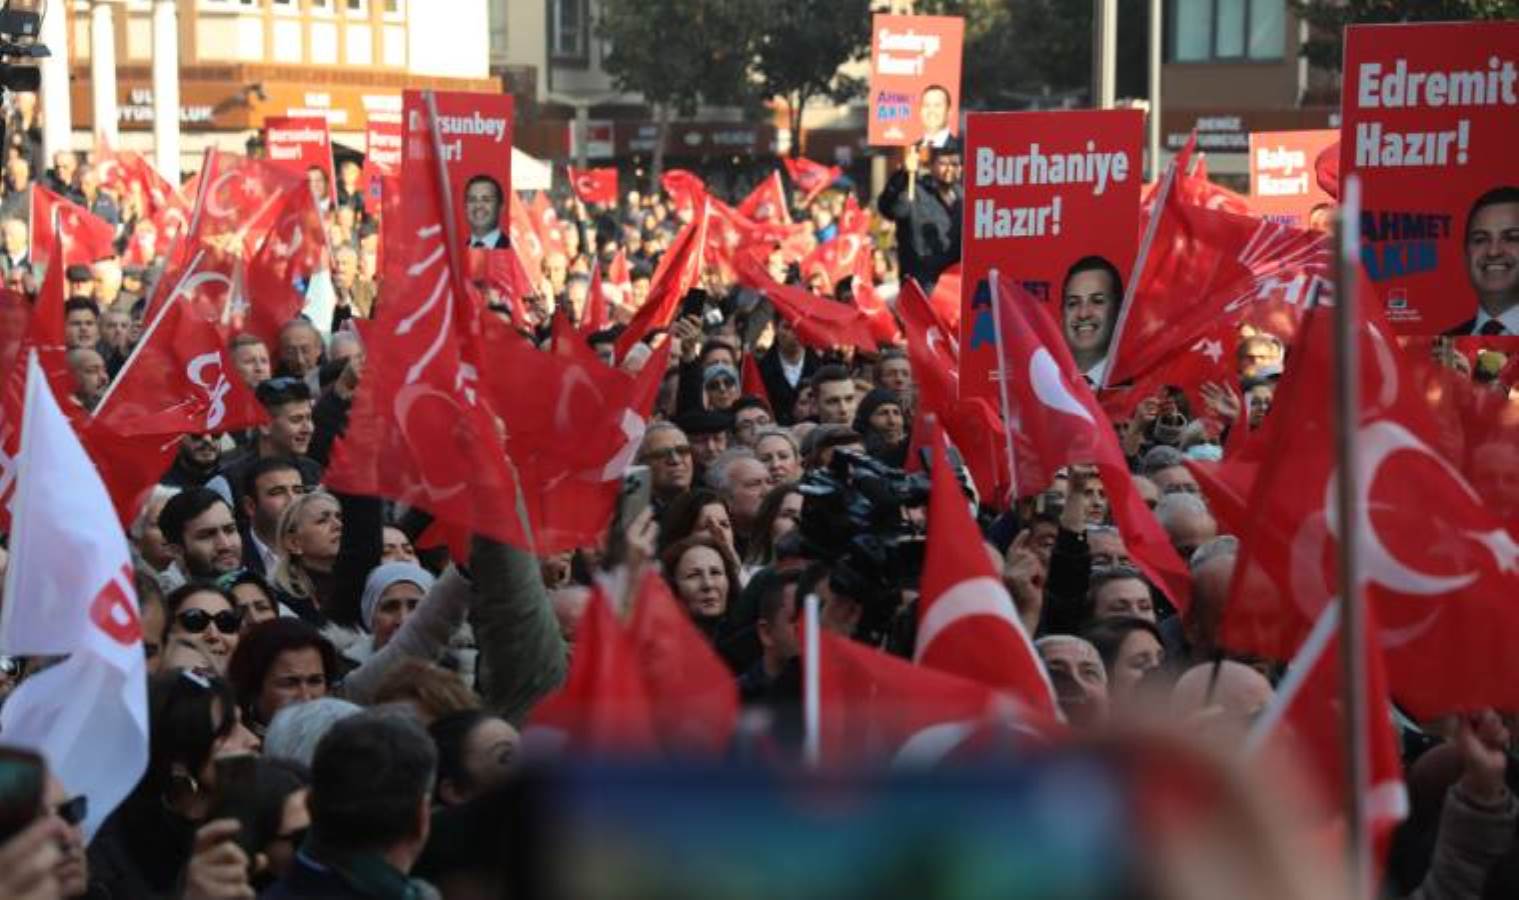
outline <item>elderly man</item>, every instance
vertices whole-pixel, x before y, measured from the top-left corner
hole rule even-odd
[[[1156,517],[1167,533],[1173,546],[1183,561],[1189,560],[1198,547],[1217,536],[1218,530],[1216,521],[1198,495],[1187,493],[1170,493],[1162,496],[1155,509]]]
[[[1173,689],[1171,705],[1176,720],[1184,724],[1188,733],[1226,749],[1236,749],[1241,746],[1255,721],[1271,702],[1273,694],[1271,683],[1255,669],[1232,660],[1195,664],[1183,674]]]
[[[657,513],[682,493],[690,489],[694,477],[693,448],[684,431],[669,422],[654,422],[646,431],[637,456],[638,463],[650,467],[653,504]]]
[[[737,541],[742,545],[752,529],[760,507],[768,490],[768,470],[757,458],[753,450],[747,447],[735,447],[724,452],[707,471],[706,480],[709,486],[722,497],[728,508]]]
[[[1099,653],[1093,645],[1078,636],[1060,634],[1042,638],[1035,642],[1035,647],[1053,683],[1059,705],[1067,720],[1076,728],[1088,729],[1100,727],[1106,720],[1108,709],[1107,673]]]

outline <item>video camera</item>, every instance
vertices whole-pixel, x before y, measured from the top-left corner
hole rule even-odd
[[[865,643],[910,656],[914,634],[915,608],[903,602],[904,592],[916,589],[921,577],[926,543],[923,531],[909,516],[907,511],[927,506],[931,484],[926,474],[904,472],[855,451],[837,449],[828,467],[804,475],[798,486],[804,500],[799,529],[803,555],[830,564],[829,587],[835,593],[859,602],[864,611],[854,637]]]
[[[47,47],[37,42],[42,18],[39,9],[47,0],[0,0],[0,89],[23,92],[34,92],[40,89],[40,71],[35,64],[15,64],[12,59],[37,60],[51,55]],[[62,15],[61,0],[55,14]]]

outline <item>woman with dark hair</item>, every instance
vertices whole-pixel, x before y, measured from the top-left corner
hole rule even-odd
[[[236,650],[241,628],[241,616],[232,596],[212,582],[189,582],[172,591],[165,599],[164,629],[160,642],[160,647],[166,647],[174,640],[187,639],[204,650],[219,675],[225,676],[229,660]]]
[[[271,620],[279,616],[279,608],[272,585],[261,575],[249,569],[240,569],[219,577],[217,584],[229,592],[242,618],[242,628],[244,632],[260,622]]]
[[[689,536],[667,548],[661,556],[664,576],[679,603],[684,607],[700,630],[716,644],[724,634],[730,602],[741,588],[739,567],[735,557],[726,545],[706,534]]]
[[[338,654],[332,644],[308,623],[296,618],[279,618],[253,626],[242,639],[228,666],[228,676],[240,696],[249,726],[260,734],[279,710],[289,704],[326,696],[340,675]]]
[[[1164,665],[1165,653],[1160,632],[1154,623],[1145,619],[1125,616],[1100,620],[1087,628],[1083,635],[1097,650],[1108,673],[1108,687],[1110,699],[1115,704],[1131,699],[1140,683],[1150,671]]]
[[[519,738],[517,730],[501,717],[476,709],[450,713],[436,719],[427,727],[439,753],[435,797],[440,806],[455,806],[466,803],[501,784],[515,767]]]
[[[219,761],[256,752],[259,742],[242,724],[232,689],[223,679],[181,671],[159,673],[148,682],[149,756],[147,771],[128,797],[106,820],[88,850],[92,882],[102,885],[109,897],[154,898],[180,897],[186,867],[192,856],[196,831],[214,812],[220,777]]]
[[[757,568],[775,563],[775,544],[780,538],[798,527],[803,505],[803,495],[794,483],[783,483],[770,490],[759,507],[748,543],[749,551],[744,561],[745,565]]]
[[[718,494],[706,488],[695,488],[677,496],[659,519],[658,551],[662,553],[671,546],[693,535],[709,535],[727,546],[729,554],[735,553],[735,543],[732,524],[727,506]]]

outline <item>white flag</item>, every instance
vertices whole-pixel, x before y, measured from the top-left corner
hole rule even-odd
[[[87,796],[90,806],[84,829],[89,838],[139,781],[148,761],[146,669],[128,545],[104,483],[59,406],[33,352],[29,361],[16,490],[12,508],[11,556],[0,615],[0,652],[10,655],[69,655],[67,660],[24,681],[0,708],[0,741],[37,750],[69,792]]]

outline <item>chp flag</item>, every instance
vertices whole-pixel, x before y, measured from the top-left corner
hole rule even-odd
[[[1519,304],[1519,265],[1510,236],[1519,228],[1519,174],[1514,173],[1513,149],[1519,142],[1519,21],[1348,26],[1345,32],[1339,175],[1359,174],[1364,190],[1361,257],[1379,308],[1394,330],[1405,335],[1474,334],[1516,334],[1515,309]]]
[[[8,744],[36,749],[70,792],[90,797],[84,828],[89,838],[134,787],[146,768],[148,753],[146,670],[129,547],[103,482],[56,400],[34,353],[27,361],[26,396],[10,544],[12,562],[5,579],[5,605],[0,610],[0,652],[15,656],[67,655],[68,659],[21,682],[0,710],[0,728]]]

